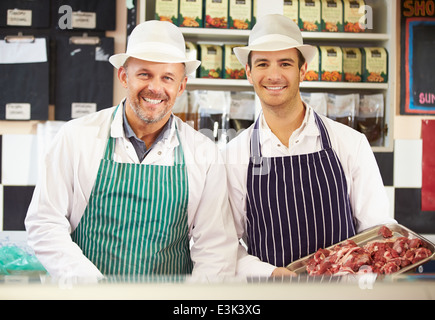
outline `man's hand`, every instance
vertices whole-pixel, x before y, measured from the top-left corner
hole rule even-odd
[[[271,275],[271,277],[275,277],[292,276],[296,276],[296,273],[293,272],[284,267],[276,267],[278,268],[274,269]]]

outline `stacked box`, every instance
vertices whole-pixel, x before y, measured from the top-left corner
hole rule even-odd
[[[178,18],[180,27],[203,27],[203,0],[180,0],[179,10],[179,14]]]
[[[340,47],[336,46],[320,46],[321,72],[321,81],[328,81],[337,82],[342,81],[342,76],[343,68],[342,66],[343,62],[342,55],[342,51]]]
[[[343,54],[343,66],[344,82],[362,82],[362,54],[360,48],[342,48]]]
[[[362,77],[364,82],[369,82],[386,83],[388,80],[388,54],[386,49],[381,47],[367,47],[362,49],[362,67],[363,73]]]
[[[321,4],[320,0],[299,0],[299,27],[301,31],[320,31],[321,25]]]
[[[205,0],[205,28],[228,28],[228,0]]]
[[[342,0],[322,0],[322,8],[321,12],[322,20],[322,31],[331,32],[343,32],[343,4]]]
[[[252,0],[229,0],[229,29],[251,29],[252,13]]]
[[[178,26],[179,3],[179,0],[156,0],[155,9],[155,19],[157,20],[164,21],[168,21],[173,23]]]
[[[200,65],[199,78],[222,78],[223,54],[223,49],[222,45],[214,44],[199,43],[201,66]]]

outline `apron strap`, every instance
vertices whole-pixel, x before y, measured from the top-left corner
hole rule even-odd
[[[315,117],[315,121],[320,132],[321,138],[321,143],[322,149],[328,149],[332,147],[329,135],[323,121],[322,120],[318,114],[313,110],[313,113]]]

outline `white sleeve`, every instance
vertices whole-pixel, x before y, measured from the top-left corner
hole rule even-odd
[[[363,134],[357,146],[357,150],[353,158],[354,163],[351,167],[351,186],[350,193],[351,205],[353,210],[353,214],[356,220],[357,233],[374,226],[387,223],[397,223],[394,219],[389,216],[389,201],[376,160],[370,145],[366,138]]]
[[[190,170],[195,173],[190,176],[196,181],[189,181],[189,195],[194,195],[197,200],[189,215],[193,215],[193,219],[190,234],[193,241],[191,248],[191,257],[194,264],[192,276],[212,278],[228,276],[233,277],[235,273],[238,243],[233,221],[229,207],[225,166],[217,148],[212,142],[207,140],[206,142],[199,141],[193,145],[197,147],[193,154],[197,160],[190,166]]]
[[[34,192],[33,197],[26,216],[25,224],[28,235],[28,243],[35,252],[36,256],[52,277],[57,278],[63,277],[80,278],[84,281],[93,281],[103,277],[100,272],[83,254],[81,250],[72,240],[70,235],[71,227],[69,220],[73,199],[74,188],[73,183],[73,147],[64,136],[62,127],[52,146],[45,157],[39,179]]]

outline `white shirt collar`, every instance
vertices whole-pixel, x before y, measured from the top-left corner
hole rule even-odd
[[[320,134],[319,130],[315,121],[314,111],[312,107],[305,103],[306,108],[305,115],[302,123],[300,127],[293,132],[290,138],[290,140],[300,139],[304,136],[319,136]],[[261,144],[265,143],[269,141],[280,141],[271,130],[266,121],[262,112],[261,111],[260,117],[260,121],[259,125],[260,131],[260,142]]]

